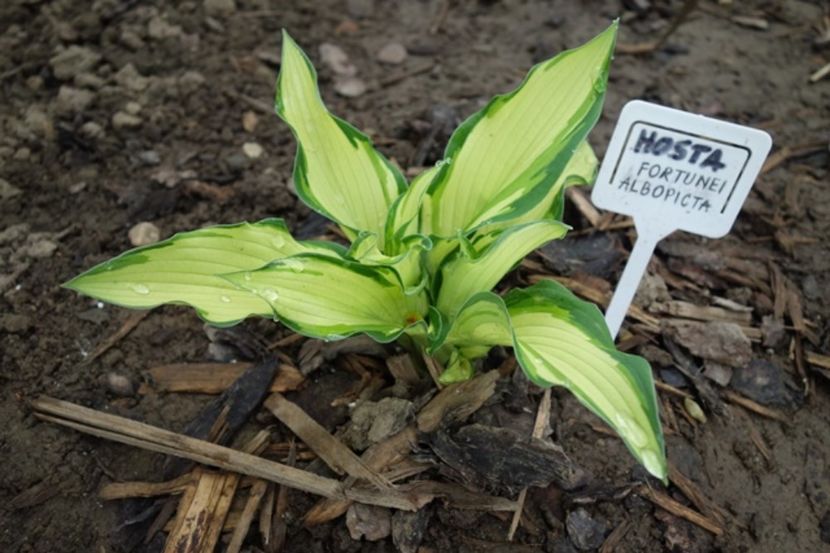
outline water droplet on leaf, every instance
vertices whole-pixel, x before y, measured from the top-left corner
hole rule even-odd
[[[151,292],[150,291],[149,287],[143,284],[131,284],[130,287],[135,293],[143,295],[147,295]]]
[[[301,260],[297,259],[288,258],[283,260],[283,264],[295,273],[299,273],[303,272],[305,268],[304,264]]]
[[[231,302],[231,298],[225,295],[221,295],[220,300],[224,303],[229,303]]]
[[[271,242],[274,248],[282,248],[285,244],[285,238],[281,236],[277,236],[272,239]]]
[[[279,298],[279,294],[274,290],[270,288],[266,288],[260,291],[261,295],[268,301],[271,302],[275,302]]]

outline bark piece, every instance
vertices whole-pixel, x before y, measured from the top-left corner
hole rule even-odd
[[[667,331],[677,342],[685,347],[693,354],[704,359],[708,359],[734,367],[738,367],[748,364],[752,357],[752,350],[751,343],[738,324],[722,321],[706,323],[690,321],[674,320],[667,323]]]
[[[238,482],[238,476],[234,474],[224,474],[197,468],[198,483],[192,488],[192,492],[188,491],[180,504],[179,510],[173,530],[167,540],[164,553],[183,553],[212,552],[216,546]]]
[[[264,404],[267,408],[325,462],[333,470],[340,474],[348,474],[354,478],[363,479],[371,483],[379,489],[388,489],[392,486],[388,481],[361,461],[359,457],[336,438],[330,434],[318,423],[295,404],[289,401],[279,393],[271,394]]]
[[[153,367],[146,372],[149,382],[141,385],[138,390],[139,394],[145,395],[152,392],[184,392],[208,394],[220,394],[226,390],[253,365],[249,363],[177,363]],[[269,391],[274,392],[283,392],[296,390],[304,381],[304,377],[295,367],[285,364],[280,364],[276,376],[271,383]]]
[[[504,489],[513,494],[518,493],[522,488],[532,486],[545,487],[554,482],[563,489],[572,490],[584,482],[585,474],[559,448],[548,442],[538,439],[526,437],[507,429],[474,424],[463,427],[453,435],[443,431],[439,431],[424,438],[439,458],[459,473],[463,479],[475,483],[485,483],[498,489]]]

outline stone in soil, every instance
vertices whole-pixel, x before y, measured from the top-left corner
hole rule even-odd
[[[160,231],[157,226],[150,222],[140,222],[131,228],[128,233],[128,237],[132,246],[142,246],[158,242],[160,238]]]
[[[173,25],[169,23],[164,19],[159,16],[151,18],[147,26],[147,34],[151,39],[160,40],[182,36],[182,28],[177,25]]]
[[[378,541],[389,536],[391,532],[391,517],[390,510],[386,508],[358,503],[353,503],[349,508],[346,514],[346,524],[352,539],[357,540],[364,538],[368,541]]]
[[[607,527],[605,521],[592,517],[588,511],[582,508],[578,508],[568,513],[566,521],[566,527],[570,540],[577,549],[581,551],[586,551],[595,549],[601,546],[604,540]]]
[[[264,152],[263,148],[260,144],[253,142],[246,142],[242,148],[243,152],[248,158],[253,159],[257,159],[262,156],[263,152]]]
[[[13,334],[23,333],[34,326],[30,318],[24,315],[12,313],[7,313],[0,316],[0,329],[5,332]]]
[[[4,179],[0,178],[0,200],[5,200],[22,194],[22,190],[12,185]]]
[[[358,97],[364,94],[368,88],[365,82],[361,79],[357,77],[346,77],[335,80],[334,87],[335,90],[339,95],[350,98],[354,97]]]
[[[104,378],[106,389],[111,393],[118,396],[129,397],[135,394],[136,387],[132,379],[125,375],[112,372],[109,372]]]
[[[56,78],[60,80],[69,80],[74,78],[78,74],[87,71],[95,66],[101,59],[101,55],[89,48],[72,45],[50,59],[49,63]]]
[[[206,14],[212,17],[220,17],[230,15],[236,11],[236,5],[234,0],[204,0],[203,6]]]
[[[138,116],[121,111],[117,111],[112,118],[112,124],[114,129],[119,130],[136,128],[142,125],[142,119]]]
[[[357,450],[363,450],[375,443],[379,442],[404,428],[414,416],[414,408],[410,401],[397,398],[384,398],[378,402],[364,401],[355,408],[351,416],[352,421],[349,428],[343,437],[344,442]]]
[[[114,76],[114,80],[121,86],[135,92],[140,92],[147,88],[150,80],[146,77],[141,75],[132,63],[129,63],[121,68]]]
[[[752,359],[752,349],[750,341],[737,324],[726,322],[714,322],[670,321],[667,325],[669,335],[696,356],[734,367],[740,367],[746,365]]]
[[[408,55],[406,48],[401,44],[397,42],[393,42],[385,45],[379,50],[376,56],[377,60],[383,63],[394,65],[401,64],[407,59]]]
[[[54,104],[56,114],[60,116],[72,116],[80,113],[86,110],[95,100],[95,93],[85,89],[76,88],[64,85],[60,87],[59,92]]]
[[[321,43],[318,49],[321,61],[332,71],[337,74],[342,76],[351,77],[356,75],[357,69],[355,65],[351,63],[347,54],[344,50],[335,44],[327,43]]]

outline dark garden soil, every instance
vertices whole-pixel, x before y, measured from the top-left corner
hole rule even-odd
[[[0,5],[0,419],[0,551],[56,552],[156,550],[126,537],[124,501],[100,501],[100,486],[113,481],[161,481],[163,456],[78,433],[34,418],[28,401],[45,394],[181,432],[212,396],[136,390],[150,368],[169,363],[220,361],[247,356],[235,338],[212,342],[199,319],[185,307],[157,308],[91,363],[84,361],[131,317],[128,311],[100,304],[58,287],[73,275],[130,247],[128,231],[139,222],[152,222],[164,237],[197,226],[281,216],[303,237],[326,233],[325,224],[297,201],[289,182],[295,145],[286,126],[269,113],[282,27],[289,30],[319,67],[323,95],[331,109],[371,135],[379,148],[405,169],[436,162],[451,127],[495,94],[512,88],[532,64],[598,33],[614,17],[623,17],[620,42],[629,45],[656,38],[684,3],[666,0],[514,1],[348,0],[293,3],[259,0],[162,2],[5,0]],[[430,505],[420,546],[396,548],[390,536],[373,541],[351,539],[344,518],[307,530],[300,519],[316,499],[300,492],[288,492],[286,551],[561,552],[595,549],[617,528],[605,551],[817,552],[830,550],[830,372],[825,356],[830,348],[830,233],[830,77],[811,84],[809,77],[829,61],[827,5],[816,1],[703,2],[656,54],[616,55],[603,116],[591,140],[602,153],[622,104],[636,97],[767,129],[774,137],[773,167],[758,180],[731,235],[715,242],[675,234],[657,251],[647,289],[637,300],[645,315],[629,319],[623,346],[650,358],[657,377],[702,405],[706,423],[691,417],[680,393],[661,391],[670,460],[723,515],[720,537],[651,503],[639,482],[664,490],[635,466],[621,443],[569,395],[554,391],[550,437],[589,475],[586,486],[573,490],[532,488],[515,541],[506,542],[510,516]],[[542,273],[571,278],[584,293],[607,292],[618,276],[635,234],[622,218],[599,220],[600,231],[571,203],[565,218],[575,229],[573,236],[530,257],[506,284],[525,284]],[[348,401],[330,409],[359,379],[337,357],[310,374],[301,391],[286,394],[333,431],[349,423]],[[541,393],[514,376],[499,383],[498,392],[470,421],[529,432]],[[345,50],[360,82],[343,83],[319,55],[322,42]],[[247,321],[235,336],[272,344],[290,333],[267,321]],[[274,442],[286,442],[291,433],[259,409],[233,443],[270,423]],[[664,492],[678,503],[701,510],[675,483]],[[284,362],[297,363],[301,341],[277,348]],[[377,52],[392,41],[406,46],[405,60]],[[454,474],[439,463],[422,477],[452,481]],[[247,543],[257,552],[263,547],[255,523]],[[678,323],[686,316],[739,322]],[[702,314],[694,306],[718,306]]]

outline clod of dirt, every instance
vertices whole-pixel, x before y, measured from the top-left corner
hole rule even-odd
[[[731,387],[742,394],[764,405],[783,407],[792,407],[800,403],[800,397],[787,384],[785,373],[781,367],[767,360],[761,359],[755,359],[745,366],[736,367],[731,383]]]
[[[767,348],[771,348],[775,350],[779,350],[787,346],[789,342],[789,337],[782,321],[771,315],[767,315],[762,318],[761,329],[763,340],[763,346]]]
[[[346,514],[346,525],[353,540],[359,540],[364,537],[368,541],[377,541],[385,538],[389,536],[391,532],[391,517],[389,509],[381,507],[362,504],[353,502]]]
[[[385,398],[378,402],[365,401],[355,408],[351,416],[352,422],[343,437],[343,442],[357,450],[363,450],[375,443],[379,442],[403,429],[414,418],[414,409],[412,403],[408,400],[396,398]]]
[[[520,489],[531,486],[545,487],[554,482],[560,487],[567,490],[574,489],[585,481],[585,473],[567,457],[561,449],[548,441],[528,437],[509,429],[473,424],[461,428],[454,436],[443,430],[424,436],[424,440],[438,457],[458,473],[460,478],[472,483],[486,484],[500,490],[505,490],[510,493],[517,493]]]
[[[178,78],[177,84],[182,95],[189,95],[195,93],[203,86],[206,81],[205,77],[200,73],[196,71],[187,71]]]
[[[350,15],[355,18],[365,18],[371,16],[375,11],[375,5],[374,0],[347,0],[346,5],[347,10]]]
[[[59,92],[54,104],[56,114],[60,116],[73,116],[86,110],[95,100],[96,94],[90,90],[76,88],[64,85],[60,87]]]
[[[113,78],[117,84],[131,91],[138,92],[145,90],[150,82],[148,78],[140,74],[132,63],[128,63],[115,74]]]
[[[234,0],[204,0],[203,6],[206,14],[212,17],[222,17],[231,14],[236,11],[236,5]]]
[[[397,42],[393,42],[385,45],[377,52],[376,56],[377,60],[383,63],[394,65],[402,64],[408,58],[408,53],[404,45]]]
[[[17,334],[25,332],[34,326],[30,318],[24,315],[12,313],[7,313],[0,316],[0,330],[7,333],[13,334]]]
[[[55,136],[55,132],[54,125],[51,119],[44,109],[36,105],[32,105],[27,108],[23,116],[22,124],[15,127],[15,134],[21,139],[30,142],[35,142],[41,139],[49,141],[53,140]]]
[[[612,276],[622,259],[622,253],[618,240],[614,235],[606,233],[598,233],[590,235],[577,237],[570,237],[547,244],[538,251],[545,265],[558,274],[569,275],[576,273],[585,273],[607,279]]]
[[[647,308],[656,303],[668,301],[672,299],[670,295],[666,284],[663,278],[659,275],[646,272],[643,276],[633,301],[636,305]]]
[[[396,511],[392,517],[391,526],[392,540],[399,553],[416,553],[423,539],[424,534],[429,524],[433,510],[427,507],[414,512]]]
[[[576,548],[582,551],[586,551],[595,549],[602,545],[607,528],[606,521],[592,517],[589,512],[581,507],[568,513],[566,520],[566,527],[569,537]]]
[[[59,53],[50,59],[49,63],[56,78],[60,80],[70,80],[80,73],[87,71],[95,66],[101,59],[101,55],[89,48],[73,45]]]
[[[29,259],[42,259],[50,257],[57,248],[57,244],[51,239],[52,233],[30,233],[26,238],[23,244],[12,254],[11,259],[14,263]]]
[[[357,72],[357,67],[350,61],[347,53],[337,45],[329,43],[321,43],[318,49],[321,61],[332,71],[337,74],[347,77],[355,76]]]
[[[334,80],[334,88],[337,93],[342,96],[351,98],[354,97],[358,97],[364,94],[368,88],[365,82],[361,79],[357,77],[345,77]]]
[[[732,367],[710,360],[705,360],[704,363],[703,375],[721,386],[728,386],[733,376],[733,371]]]
[[[99,124],[92,121],[88,121],[81,126],[80,130],[80,134],[85,138],[92,140],[97,140],[103,138],[105,134],[103,127]]]
[[[141,246],[151,244],[159,241],[160,237],[160,231],[157,226],[150,222],[140,222],[132,227],[128,233],[129,242],[134,246]]]
[[[4,179],[0,179],[0,200],[5,200],[16,196],[22,194],[22,190],[12,185]]]
[[[166,20],[159,16],[155,16],[148,21],[147,28],[147,34],[151,39],[160,40],[182,36],[182,30],[181,26],[169,24]],[[128,47],[132,47],[129,44],[125,43]],[[122,35],[122,41],[125,39]]]
[[[666,325],[668,334],[693,354],[704,359],[712,360],[733,367],[740,367],[746,365],[752,358],[752,350],[750,341],[737,324],[726,322],[711,322],[707,323],[687,321],[669,321]]]

